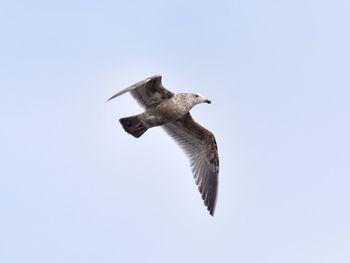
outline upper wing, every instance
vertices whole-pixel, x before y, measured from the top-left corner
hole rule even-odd
[[[174,94],[168,90],[163,87],[161,81],[161,76],[157,75],[156,76],[150,77],[146,79],[136,83],[112,96],[108,101],[125,93],[130,91],[132,95],[142,107],[146,108],[147,107],[154,103],[162,101],[162,100],[171,98]]]
[[[204,202],[212,216],[214,214],[216,202],[218,185],[219,161],[216,141],[214,135],[209,131],[194,121],[189,113],[177,121],[168,123],[162,126],[165,130],[179,145],[185,152],[190,159],[193,174],[197,185],[204,201]]]

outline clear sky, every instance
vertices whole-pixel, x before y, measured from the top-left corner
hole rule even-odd
[[[85,262],[184,262],[297,263],[350,262],[350,121],[350,2],[345,0],[243,1],[34,1],[4,1],[0,3],[0,86],[1,90],[0,117],[0,262],[70,263]],[[200,105],[192,110],[193,117],[216,135],[220,157],[220,183],[216,214],[212,218],[206,211],[192,177],[188,161],[176,144],[159,128],[151,129],[138,140],[126,134],[118,122],[119,118],[139,113],[141,109],[129,94],[104,104],[111,95],[133,83],[155,74],[162,74],[164,86],[175,92],[197,92],[212,100],[212,105]]]

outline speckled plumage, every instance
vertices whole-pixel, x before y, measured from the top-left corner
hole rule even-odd
[[[126,131],[135,137],[139,137],[150,128],[160,126],[171,136],[184,151],[189,158],[195,180],[204,201],[211,215],[214,215],[217,197],[219,165],[219,160],[217,146],[215,138],[213,134],[202,126],[194,121],[189,112],[194,105],[201,103],[209,103],[211,102],[199,94],[187,93],[173,93],[163,87],[161,81],[161,76],[153,76],[137,83],[119,92],[110,98],[108,101],[125,93],[130,92],[140,105],[145,109],[144,113],[120,119],[120,121]]]

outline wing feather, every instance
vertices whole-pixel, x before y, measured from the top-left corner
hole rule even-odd
[[[130,91],[132,95],[140,105],[145,108],[149,107],[150,105],[172,97],[174,94],[165,88],[163,86],[161,82],[161,76],[156,75],[136,83],[129,87],[117,93],[107,100],[108,101],[113,99]]]
[[[202,198],[210,213],[212,216],[214,214],[217,196],[218,183],[219,163],[218,153],[216,141],[214,135],[209,131],[194,121],[189,113],[177,121],[168,123],[162,126],[167,133],[171,136],[184,151],[187,155],[189,157],[193,175],[196,183],[202,196]]]

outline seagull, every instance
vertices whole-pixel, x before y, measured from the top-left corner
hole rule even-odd
[[[129,87],[117,93],[107,100],[107,102],[125,93],[130,92],[131,94],[145,111],[140,114],[123,118],[119,120],[125,131],[133,136],[137,138],[141,137],[148,129],[159,126],[163,128],[167,134],[171,136],[187,155],[190,161],[192,172],[202,198],[210,214],[214,215],[217,197],[218,186],[219,160],[216,140],[213,134],[201,125],[194,121],[189,112],[193,106],[202,103],[211,103],[211,101],[198,94],[190,93],[174,93],[168,90],[162,85],[161,76],[156,75],[136,83]]]

